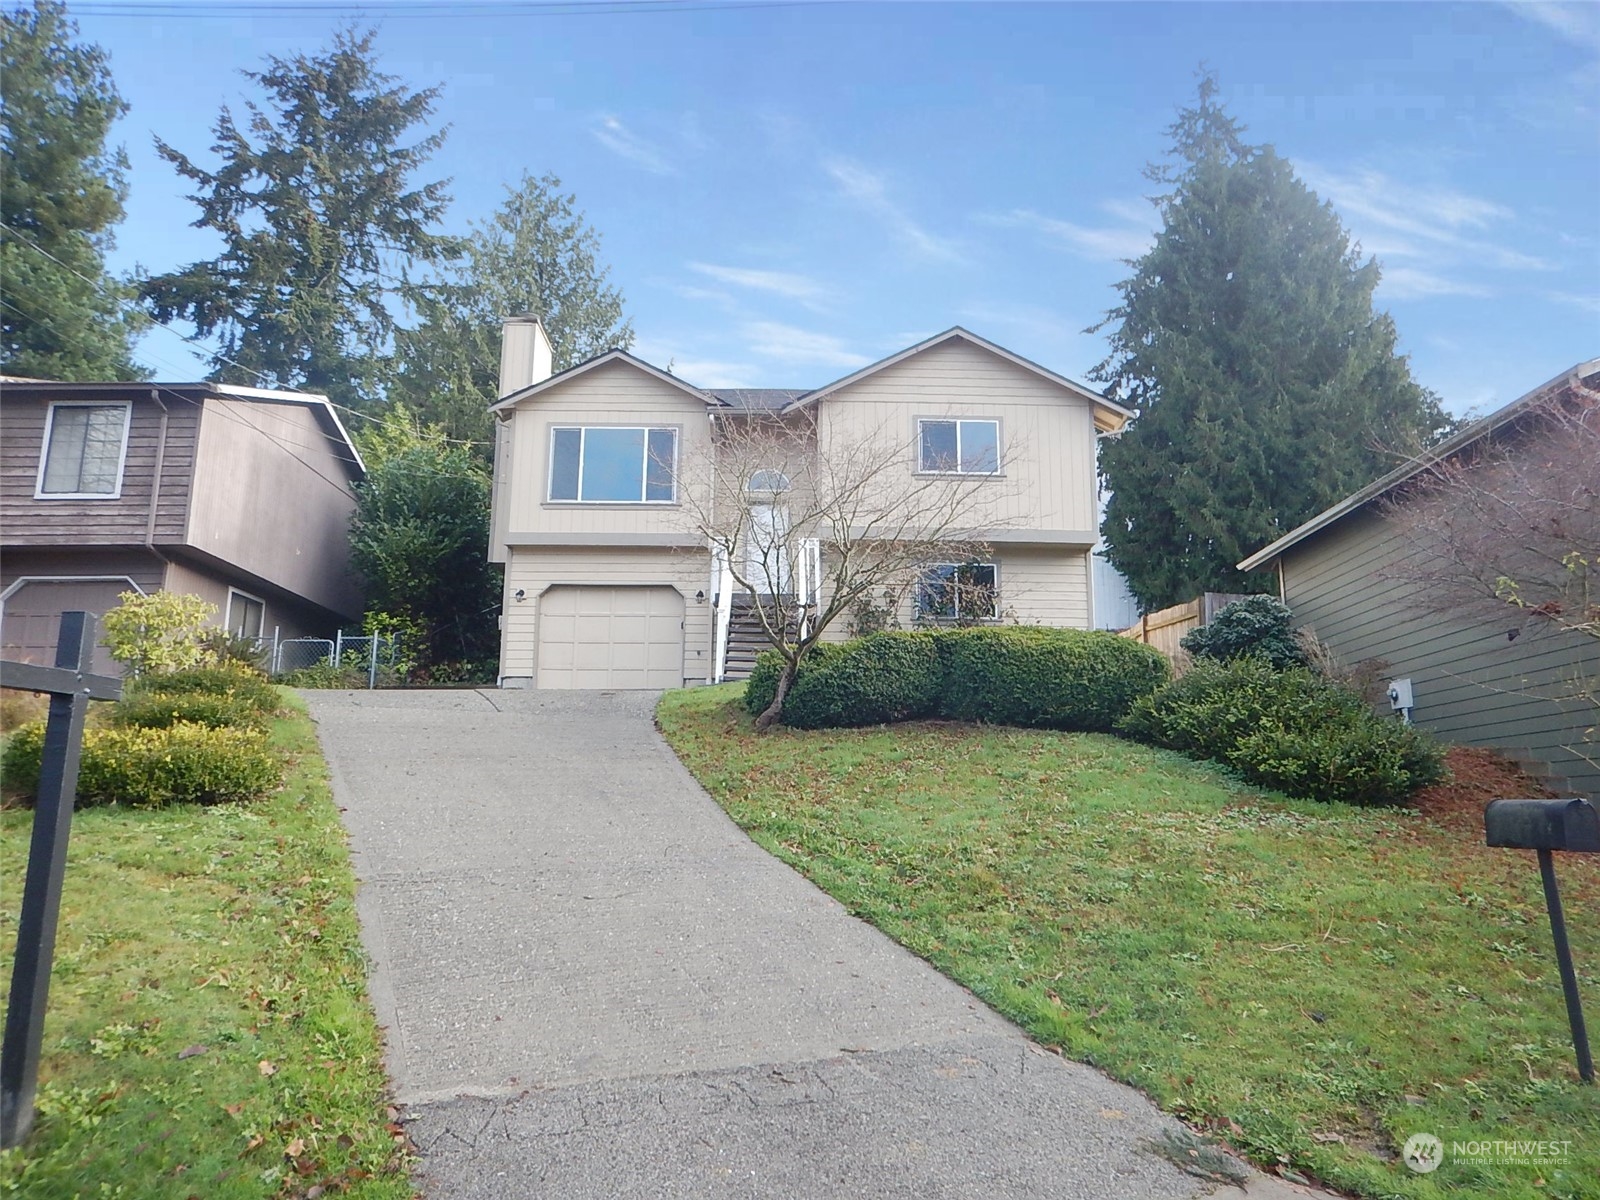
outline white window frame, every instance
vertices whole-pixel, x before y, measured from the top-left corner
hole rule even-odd
[[[674,425],[568,424],[551,424],[549,428],[549,446],[547,460],[547,483],[545,503],[555,505],[673,506],[678,504],[678,480],[681,455],[681,426]],[[630,431],[637,430],[643,432],[645,449],[641,463],[640,500],[582,500],[585,451],[587,432],[592,429]],[[576,498],[556,498],[552,495],[555,471],[554,457],[557,433],[575,431],[580,433]],[[651,432],[671,432],[673,439],[673,460],[670,467],[672,494],[668,499],[647,499],[650,461],[649,444]]]
[[[234,634],[232,617],[235,597],[261,605],[261,623],[254,638],[259,641],[266,626],[266,604],[264,599],[230,586],[228,590],[227,606],[224,625],[225,632],[231,637],[248,637],[252,635]]]
[[[42,440],[34,497],[38,500],[116,500],[121,498],[127,454],[130,438],[132,401],[54,401],[49,404]],[[46,492],[44,487],[54,427],[56,409],[68,407],[81,408],[104,408],[121,407],[124,411],[121,447],[117,467],[116,484],[113,492]]]
[[[947,416],[917,417],[916,431],[917,475],[999,476],[1003,474],[1004,464],[1002,453],[1002,441],[1003,429],[1001,419],[994,417],[987,418]],[[963,458],[961,451],[961,426],[965,423],[982,423],[994,426],[995,436],[995,467],[993,471],[964,469],[961,465]],[[950,470],[930,467],[923,462],[923,426],[929,423],[953,423],[956,427],[956,466]]]
[[[964,568],[990,568],[994,578],[992,601],[992,611],[989,615],[975,619],[982,621],[1000,620],[1001,602],[1001,570],[998,561],[984,561],[926,563],[920,569],[913,592],[913,616],[915,621],[933,624],[949,623],[961,620],[959,594],[956,603],[956,614],[952,616],[942,616],[921,612],[921,600],[925,577],[933,571],[948,568],[958,571]]]

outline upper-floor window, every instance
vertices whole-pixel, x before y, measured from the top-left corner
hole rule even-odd
[[[120,494],[132,404],[125,403],[100,404],[73,402],[51,403],[47,417],[36,494],[37,498],[117,498]]]
[[[999,422],[995,420],[953,419],[923,419],[918,422],[919,468],[922,472],[937,473],[992,474],[999,472]]]
[[[677,447],[678,429],[670,427],[636,427],[594,426],[553,428],[552,435],[548,499],[555,502],[670,503],[676,500]]]

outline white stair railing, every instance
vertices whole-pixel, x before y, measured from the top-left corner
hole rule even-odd
[[[734,584],[730,564],[722,548],[713,548],[712,581],[714,613],[713,683],[725,682],[726,665],[733,598]]]
[[[800,639],[809,635],[812,620],[819,606],[821,585],[821,563],[820,540],[815,538],[806,538],[801,541],[799,549],[796,591],[799,614],[798,627]]]

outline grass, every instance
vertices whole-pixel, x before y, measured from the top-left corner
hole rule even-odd
[[[657,712],[660,728],[687,766],[757,842],[1046,1043],[1144,1090],[1165,1109],[1226,1140],[1264,1166],[1313,1175],[1366,1197],[1479,1197],[1483,1200],[1600,1197],[1600,1092],[1578,1080],[1533,856],[1484,848],[1480,841],[1411,813],[1297,802],[1246,788],[1219,770],[1111,737],[928,723],[867,730],[755,735],[732,686],[668,693]],[[1569,855],[1559,865],[1580,978],[1592,1016],[1600,1016],[1600,870]],[[1465,1161],[1450,1143],[1498,1139],[1570,1141],[1570,1151],[1550,1163]],[[1398,1159],[1398,1146],[1420,1131],[1445,1141],[1445,1162],[1433,1175],[1414,1175]]]
[[[358,939],[348,853],[310,721],[292,695],[290,713],[274,724],[273,741],[292,763],[283,790],[255,804],[154,810],[88,808],[74,819],[46,1028],[35,1133],[23,1147],[0,1156],[0,1194],[51,1200],[72,1197],[264,1198],[332,1194],[376,1200],[412,1197],[405,1146],[387,1103],[378,1032],[365,992],[365,960]],[[0,914],[5,932],[2,995],[6,994],[32,814],[0,810]]]

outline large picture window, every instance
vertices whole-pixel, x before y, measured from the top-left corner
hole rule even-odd
[[[993,420],[944,419],[923,419],[918,422],[919,470],[927,473],[994,474],[999,471],[999,421]]]
[[[676,501],[677,429],[669,427],[597,427],[554,427],[552,437],[548,500],[556,502],[669,503]]]
[[[963,564],[936,564],[926,568],[918,582],[915,599],[917,618],[921,620],[954,622],[992,620],[999,616],[999,607],[996,564],[990,563],[967,563]]]
[[[61,402],[49,406],[37,488],[37,497],[113,499],[119,497],[131,409],[131,404],[89,404]]]

